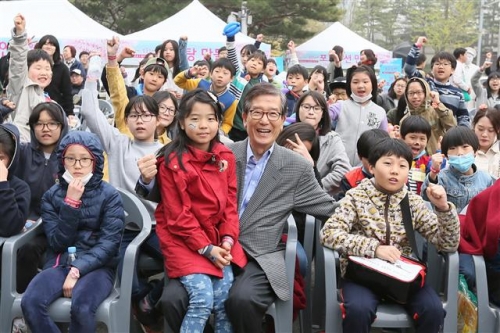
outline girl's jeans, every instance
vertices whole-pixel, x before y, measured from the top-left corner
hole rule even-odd
[[[233,332],[232,326],[227,317],[224,305],[233,282],[234,278],[231,266],[225,266],[223,270],[223,277],[222,279],[203,274],[193,274],[181,277],[180,280],[188,293],[189,297],[189,304],[187,312],[183,320],[181,328],[181,333],[196,332],[203,332],[206,323],[213,309],[215,313],[215,332],[220,333],[229,333]]]

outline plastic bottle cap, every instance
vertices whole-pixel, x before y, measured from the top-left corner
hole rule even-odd
[[[68,253],[76,253],[76,247],[68,247]]]

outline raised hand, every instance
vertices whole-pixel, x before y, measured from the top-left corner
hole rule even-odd
[[[118,36],[113,36],[111,40],[107,40],[107,53],[108,57],[112,56],[116,56],[120,45],[120,41]]]
[[[132,48],[127,46],[125,47],[124,47],[120,54],[121,61],[122,60],[128,58],[133,58],[135,55],[135,50]]]
[[[26,22],[25,17],[21,14],[17,14],[14,18],[14,22],[15,30],[16,35],[20,35],[25,32]]]
[[[224,35],[227,37],[231,38],[235,36],[241,29],[240,23],[238,22],[232,22],[230,23],[229,23],[224,27],[223,34]]]
[[[427,38],[425,36],[422,36],[418,37],[416,44],[418,46],[424,46],[427,42]]]
[[[157,160],[156,158],[153,154],[149,154],[144,156],[137,161],[137,163],[139,170],[141,174],[141,179],[143,183],[148,184],[154,179],[157,173],[157,164],[156,166]]]
[[[447,195],[445,190],[443,186],[430,183],[428,188],[426,190],[427,197],[428,197],[430,202],[435,206],[437,210],[441,211],[445,211],[449,210],[449,205],[447,199]]]
[[[290,40],[288,44],[287,45],[288,48],[291,53],[295,53],[295,48],[296,46],[293,40]]]

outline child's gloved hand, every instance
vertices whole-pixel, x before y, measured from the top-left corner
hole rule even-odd
[[[223,31],[223,35],[224,35],[229,38],[230,38],[234,37],[237,33],[241,31],[241,27],[239,22],[231,22],[226,25]]]

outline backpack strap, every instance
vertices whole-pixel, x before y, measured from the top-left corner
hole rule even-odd
[[[416,242],[415,233],[412,222],[410,206],[409,205],[409,199],[408,192],[401,202],[401,206],[403,218],[403,222],[405,229],[406,234],[411,246],[413,255],[417,258],[422,262],[422,260],[419,255],[417,243]]]

